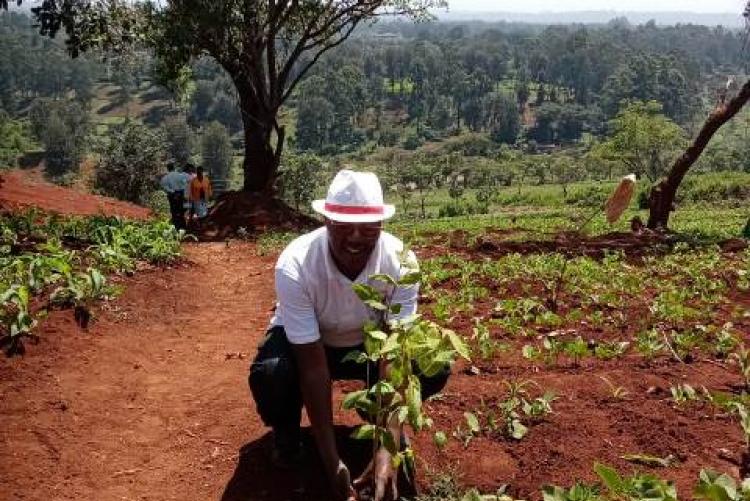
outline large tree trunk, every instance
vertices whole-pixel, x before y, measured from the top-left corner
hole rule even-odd
[[[698,159],[714,134],[721,126],[732,118],[747,102],[750,98],[750,79],[744,85],[738,94],[727,103],[720,103],[705,122],[698,135],[690,146],[674,163],[668,175],[652,188],[649,201],[650,211],[648,223],[648,227],[652,229],[663,229],[667,228],[670,214],[673,209],[674,202],[677,190],[685,175],[689,169]]]
[[[275,114],[264,112],[258,104],[252,99],[242,99],[241,93],[241,107],[244,129],[245,153],[243,165],[244,180],[243,185],[243,190],[253,192],[265,192],[272,196],[284,141],[284,128],[277,126]],[[272,145],[273,131],[276,131],[276,143]]]

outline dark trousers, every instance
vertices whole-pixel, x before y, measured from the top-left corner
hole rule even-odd
[[[172,223],[177,229],[184,229],[186,226],[184,204],[184,194],[181,190],[176,192],[168,193],[167,195],[169,203]]]
[[[259,414],[266,425],[293,437],[299,435],[302,405],[303,405],[297,368],[291,346],[287,338],[283,327],[277,325],[268,331],[250,368],[249,384]],[[343,361],[344,357],[353,350],[364,351],[364,346],[341,348],[325,347],[330,376],[332,380],[359,380],[368,383],[368,363],[358,364],[353,361]],[[414,372],[420,380],[423,400],[441,391],[447,382],[450,372],[449,368],[433,377],[422,376],[416,368]],[[375,364],[369,364],[369,382],[371,386],[377,382],[378,372]]]

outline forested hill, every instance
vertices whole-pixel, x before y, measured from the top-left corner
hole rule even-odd
[[[743,18],[737,13],[705,13],[670,11],[623,11],[603,10],[556,12],[551,7],[548,11],[535,13],[523,12],[501,12],[495,11],[489,12],[452,10],[447,12],[437,11],[436,15],[441,21],[462,22],[477,20],[481,20],[485,22],[495,22],[502,21],[519,23],[542,24],[572,24],[576,23],[591,24],[605,24],[616,18],[623,18],[634,24],[644,24],[653,20],[656,24],[663,25],[690,24],[709,26],[724,26],[730,28],[740,28],[744,25]]]
[[[356,132],[381,123],[383,116],[399,124],[410,123],[424,139],[463,127],[488,132],[502,142],[515,143],[520,125],[527,126],[526,137],[540,143],[577,142],[585,130],[599,135],[625,99],[652,100],[660,102],[667,116],[684,125],[696,117],[725,84],[729,76],[743,72],[742,33],[724,28],[687,25],[660,27],[652,23],[635,27],[620,19],[603,26],[533,26],[504,23],[452,23],[416,24],[400,22],[378,24],[324,59],[300,89],[298,146],[320,150],[326,145],[343,146],[357,140]],[[394,139],[386,134],[385,142]]]
[[[743,31],[696,25],[660,26],[653,22],[635,26],[622,18],[599,25],[538,25],[502,22],[381,22],[358,30],[351,39],[320,59],[283,108],[281,120],[287,127],[287,154],[305,152],[379,162],[370,155],[383,149],[415,150],[434,156],[458,151],[464,156],[492,158],[501,144],[529,155],[529,162],[537,160],[536,153],[561,152],[576,161],[611,134],[613,120],[630,101],[651,102],[629,109],[636,116],[660,116],[683,129],[680,134],[671,129],[670,136],[686,136],[734,83],[747,74],[748,55],[743,50]],[[1,130],[0,159],[10,159],[30,141],[38,140],[46,150],[48,165],[60,164],[62,172],[85,156],[89,132],[108,139],[108,128],[128,117],[165,133],[171,158],[183,159],[198,154],[198,137],[214,122],[231,136],[236,158],[241,150],[242,123],[233,84],[220,67],[207,58],[197,60],[174,94],[157,84],[158,64],[143,51],[113,60],[94,53],[70,60],[61,41],[42,38],[35,32],[28,17],[13,12],[0,14],[0,35],[5,45],[0,54],[0,125]],[[732,150],[722,157],[722,168],[736,169],[735,160],[743,157],[741,142],[731,140]],[[677,140],[661,149],[679,148]]]

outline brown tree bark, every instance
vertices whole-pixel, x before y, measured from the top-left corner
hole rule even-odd
[[[698,159],[716,131],[736,114],[750,99],[750,79],[742,87],[737,95],[728,102],[718,104],[703,125],[698,135],[690,146],[674,163],[668,175],[652,188],[649,201],[650,212],[647,226],[651,229],[667,229],[670,215],[673,209],[675,197],[680,184],[688,170]]]
[[[243,171],[244,177],[243,190],[253,192],[263,192],[273,196],[274,182],[278,174],[278,170],[284,143],[284,128],[279,126],[276,120],[276,113],[264,110],[263,105],[247,95],[240,94],[240,105],[243,121],[245,154],[243,164]],[[273,138],[274,131],[276,135],[275,148]]]

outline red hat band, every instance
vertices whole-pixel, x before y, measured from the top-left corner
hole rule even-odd
[[[326,202],[324,206],[325,210],[334,213],[350,215],[357,215],[380,214],[384,213],[384,206],[355,206],[343,205]]]

